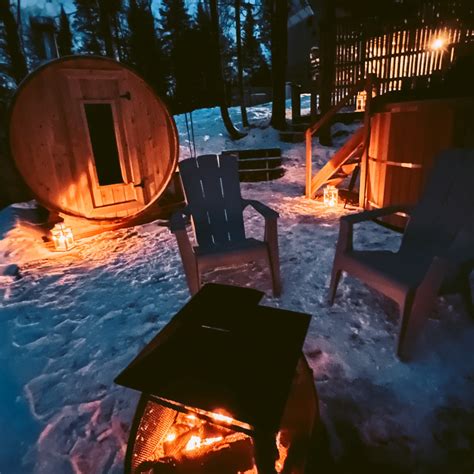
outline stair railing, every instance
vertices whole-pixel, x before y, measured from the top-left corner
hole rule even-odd
[[[365,129],[364,136],[364,143],[368,143],[370,120],[370,107],[372,96],[372,92],[373,86],[377,84],[377,79],[375,75],[370,74],[365,78],[359,80],[348,93],[345,97],[344,97],[316,122],[309,126],[305,132],[306,154],[306,179],[305,194],[307,198],[314,198],[314,193],[318,190],[313,191],[312,181],[313,183],[312,168],[312,137],[321,130],[324,126],[328,125],[333,118],[349,101],[355,95],[365,88],[366,94],[366,103],[364,119],[364,125]]]

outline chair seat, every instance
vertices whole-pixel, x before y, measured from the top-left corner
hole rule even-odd
[[[216,245],[210,248],[195,247],[194,249],[197,261],[198,267],[203,270],[219,266],[236,265],[246,263],[264,258],[268,258],[268,247],[266,243],[252,238],[249,238],[244,240],[224,245]]]
[[[364,281],[383,293],[398,299],[411,290],[415,290],[423,279],[429,266],[432,261],[432,257],[424,255],[413,255],[397,253],[389,251],[352,251],[344,254],[345,263],[344,268],[347,272],[357,277],[361,276]],[[366,281],[369,277],[370,282]]]
[[[206,255],[214,255],[219,253],[238,252],[244,251],[253,248],[266,248],[266,243],[253,238],[249,238],[235,242],[231,242],[224,244],[218,244],[211,247],[206,247],[198,246],[194,247],[194,252],[198,257]]]

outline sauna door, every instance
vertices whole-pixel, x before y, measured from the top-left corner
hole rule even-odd
[[[91,215],[98,218],[123,217],[134,213],[145,204],[145,192],[144,177],[142,171],[145,167],[141,161],[145,156],[129,152],[137,147],[127,135],[127,124],[124,120],[124,108],[133,100],[126,86],[123,73],[119,71],[97,70],[73,70],[65,70],[70,93],[73,99],[72,109],[69,118],[69,128],[73,142],[72,147],[76,163],[87,176],[88,186],[92,199]]]

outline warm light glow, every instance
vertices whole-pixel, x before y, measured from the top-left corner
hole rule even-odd
[[[356,100],[356,111],[365,111],[366,107],[366,104],[367,94],[365,90],[363,91],[358,92]]]
[[[201,439],[201,437],[193,435],[190,439],[186,445],[185,450],[187,451],[191,451],[197,449],[198,449],[204,446],[208,446],[223,440],[223,437],[218,437]]]
[[[191,466],[198,466],[204,463],[212,463],[213,459],[220,460],[225,459],[224,463],[229,463],[229,470],[220,470],[219,474],[224,474],[228,472],[238,472],[242,474],[257,474],[253,452],[253,443],[251,435],[237,431],[226,425],[236,425],[240,422],[232,418],[231,414],[223,409],[218,409],[212,412],[202,410],[199,414],[178,412],[173,424],[162,438],[162,442],[156,445],[152,453],[147,454],[147,460],[153,462],[166,458],[173,458],[179,467],[182,462],[183,472],[198,472],[193,470]],[[281,430],[276,437],[276,446],[278,450],[278,457],[275,461],[276,472],[281,473],[284,469],[285,462],[288,455],[288,449],[292,436],[285,431],[283,436]],[[142,432],[140,424],[138,436],[143,443],[145,436],[152,436],[147,421]],[[152,408],[145,413],[153,414]],[[233,465],[238,466],[234,470]]]
[[[60,251],[65,251],[69,250],[74,247],[74,239],[73,234],[71,228],[68,227],[61,223],[55,225],[51,231],[52,238],[55,248],[55,250]]]
[[[434,50],[440,50],[444,48],[446,44],[446,40],[443,38],[439,37],[435,39],[434,39],[431,45],[431,48]]]
[[[217,421],[230,424],[234,422],[234,419],[231,417],[222,413],[216,412],[212,412],[211,415],[212,418]]]
[[[328,185],[324,190],[324,204],[328,207],[335,207],[338,203],[338,190],[335,186],[331,185]]]

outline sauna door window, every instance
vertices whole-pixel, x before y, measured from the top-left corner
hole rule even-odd
[[[111,103],[84,103],[84,106],[93,156],[95,163],[98,181],[100,186],[104,186],[124,183],[116,137],[113,109]]]

